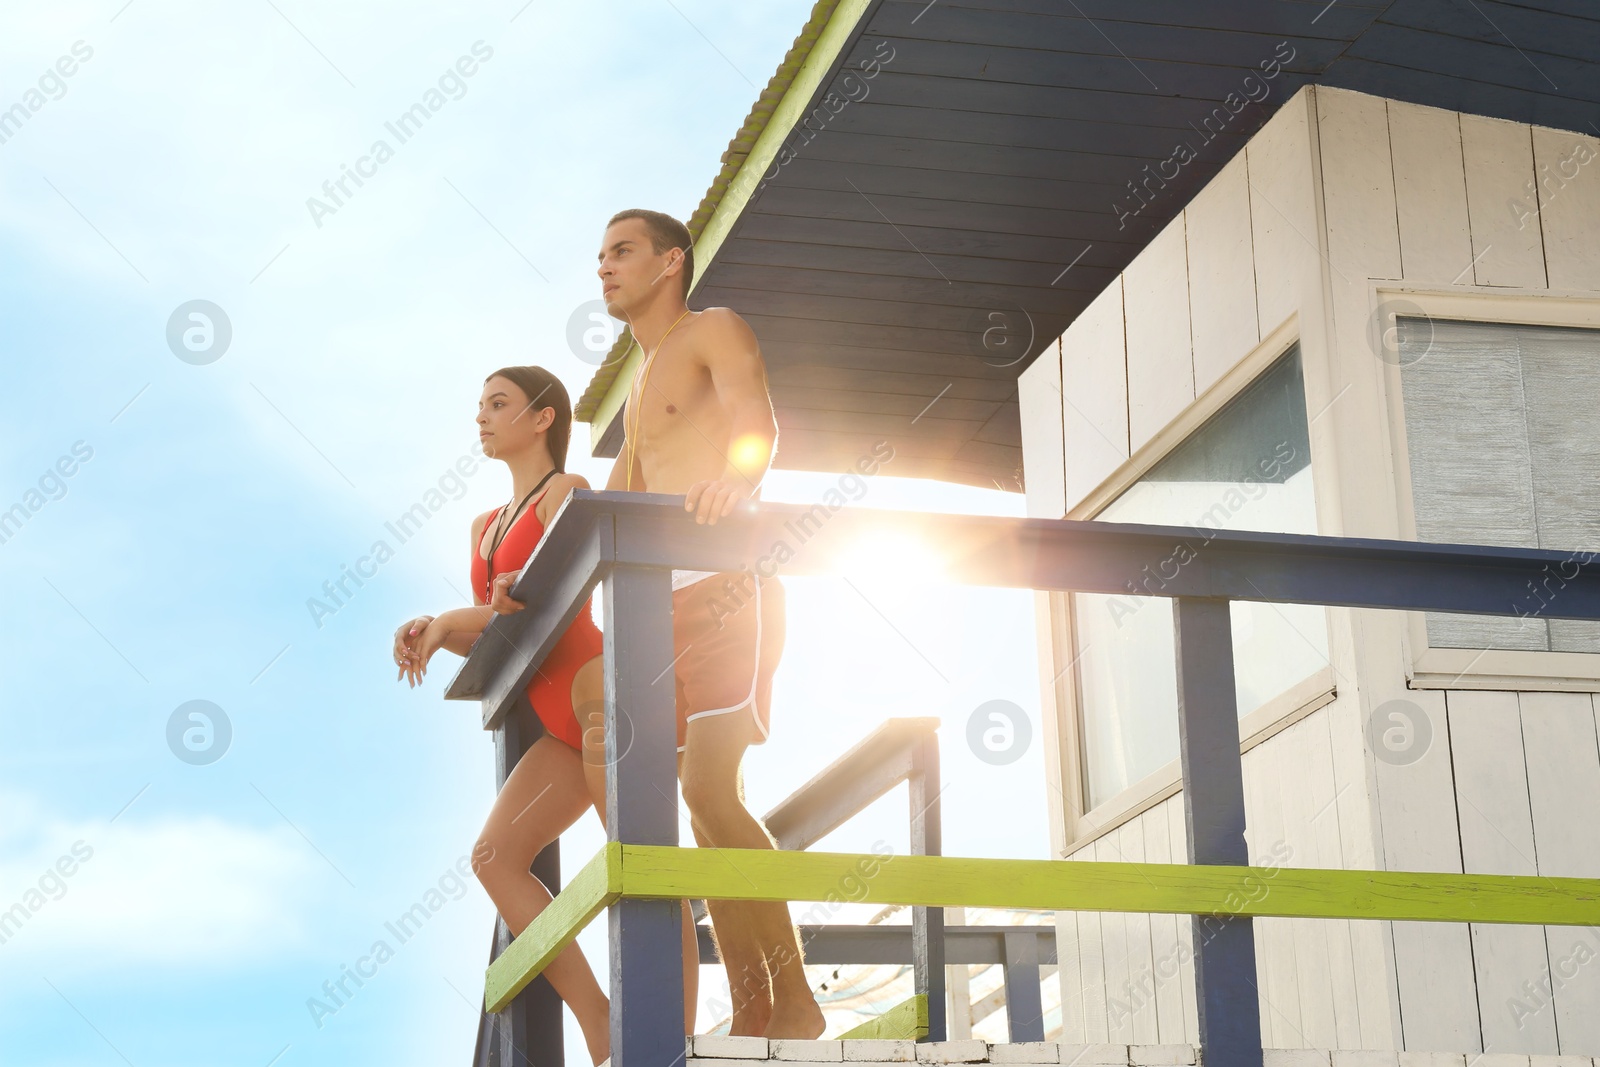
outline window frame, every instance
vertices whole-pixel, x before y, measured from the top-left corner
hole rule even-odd
[[[1424,612],[1407,612],[1403,633],[1408,688],[1572,692],[1600,692],[1600,653],[1432,647],[1428,639]],[[1540,290],[1495,290],[1478,287],[1444,288],[1375,283],[1371,284],[1371,319],[1375,324],[1383,306],[1398,301],[1409,302],[1429,318],[1483,323],[1596,329],[1600,338],[1600,299]],[[1398,539],[1418,540],[1405,418],[1402,367],[1385,363],[1382,379],[1385,415],[1388,430]]]
[[[1082,736],[1082,710],[1076,670],[1077,637],[1071,592],[1050,592],[1047,605],[1052,661],[1063,666],[1052,684],[1058,723],[1057,773],[1048,775],[1062,805],[1063,838],[1057,851],[1063,858],[1182,791],[1180,760],[1174,759],[1093,808],[1088,805],[1087,772]],[[1254,383],[1295,345],[1301,343],[1302,381],[1312,373],[1296,315],[1291,315],[1085,498],[1067,512],[1066,519],[1091,520]],[[1290,727],[1336,699],[1335,672],[1331,664],[1307,676],[1239,721],[1242,754]],[[1318,501],[1322,496],[1316,443],[1312,432],[1312,477]],[[1330,641],[1334,637],[1333,619],[1324,608]]]

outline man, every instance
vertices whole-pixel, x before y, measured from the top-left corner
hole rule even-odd
[[[778,435],[759,346],[749,326],[728,308],[689,312],[686,302],[693,274],[692,239],[682,223],[657,211],[629,210],[612,217],[604,236],[597,268],[609,314],[627,322],[644,355],[624,412],[624,445],[605,488],[685,495],[685,509],[709,525],[757,497]],[[762,743],[768,735],[771,685],[784,639],[784,590],[778,579],[751,574],[674,571],[672,581],[680,779],[694,834],[701,847],[774,848],[772,837],[744,805],[740,766],[747,746]],[[801,948],[784,903],[720,901],[708,904],[733,997],[732,1034],[805,1039],[820,1037],[825,1022],[805,978]],[[512,609],[501,586],[494,605]]]

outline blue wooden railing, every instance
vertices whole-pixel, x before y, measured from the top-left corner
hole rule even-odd
[[[528,610],[496,619],[450,685],[447,697],[481,701],[485,728],[495,731],[501,783],[528,742],[529,716],[516,711],[529,678],[597,586],[604,585],[608,836],[620,846],[590,863],[588,889],[622,877],[628,846],[678,846],[674,690],[664,666],[672,662],[670,570],[771,571],[781,555],[783,575],[835,574],[860,539],[909,539],[937,546],[947,580],[985,586],[1171,597],[1174,603],[1182,781],[1186,801],[1187,861],[1227,877],[1248,872],[1229,604],[1235,600],[1511,616],[1527,614],[1528,594],[1558,572],[1561,588],[1539,610],[1543,618],[1600,619],[1600,572],[1592,554],[1037,519],[1013,519],[763,503],[710,526],[697,525],[676,496],[580,490],[567,501],[512,591]],[[1600,882],[1539,879],[1538,899],[1520,908],[1521,882],[1503,877],[1299,872],[1303,885],[1281,889],[1272,914],[1460,919],[1495,901],[1487,921],[1600,923]],[[683,1056],[679,902],[623,887],[594,898],[597,907],[609,904],[613,1064],[618,1067],[670,1066]],[[1189,911],[1196,925],[1194,962],[1200,1042],[1208,1063],[1261,1067],[1262,1051],[1251,912],[1219,909],[1208,895],[1220,882],[1200,868],[1192,892],[1154,885],[1150,900],[1129,910]],[[559,1034],[537,1020],[559,1009],[537,978],[480,1035],[480,1063],[559,1064]],[[925,937],[919,953],[919,988],[930,989],[945,960]],[[627,707],[632,729],[625,776],[618,773],[617,707]],[[1347,896],[1342,910],[1306,903],[1336,884]],[[928,1038],[943,1037],[941,997],[929,1006]],[[902,881],[896,892],[910,901],[938,897]],[[550,924],[536,922],[519,940],[551,937]],[[557,873],[553,853],[535,864],[548,881]],[[938,860],[951,872],[967,871],[976,861]],[[1106,901],[1082,890],[1066,900]]]

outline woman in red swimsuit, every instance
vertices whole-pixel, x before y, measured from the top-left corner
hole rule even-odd
[[[588,602],[536,673],[526,695],[546,731],[519,760],[496,799],[473,853],[474,870],[513,935],[519,934],[552,901],[548,889],[528,872],[533,858],[592,806],[605,817],[605,767],[599,716],[603,705],[602,635],[593,622]],[[494,614],[487,604],[493,577],[520,571],[572,489],[590,487],[582,476],[563,473],[573,417],[567,390],[554,375],[540,367],[510,367],[497,371],[485,381],[477,418],[485,456],[505,462],[512,474],[513,492],[508,504],[478,517],[473,523],[471,573],[475,606],[410,620],[395,633],[394,660],[413,686],[421,682],[433,653],[442,647],[465,657]],[[575,1014],[596,1065],[609,1057],[609,1002],[577,944],[573,942],[543,973]],[[592,751],[585,757],[586,734]]]

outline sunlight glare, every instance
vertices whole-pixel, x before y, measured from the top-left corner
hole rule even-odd
[[[756,434],[746,434],[738,437],[730,445],[730,463],[741,471],[760,471],[765,469],[770,456],[768,443],[766,439]]]
[[[939,582],[946,578],[944,557],[922,539],[884,531],[864,535],[844,548],[839,557],[839,565],[845,576],[870,578],[877,582],[891,577],[907,584]]]

